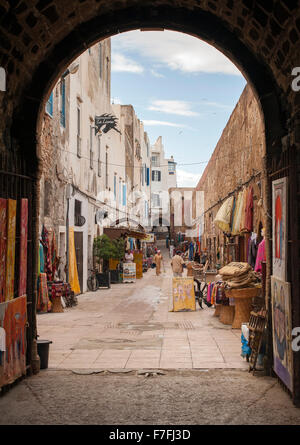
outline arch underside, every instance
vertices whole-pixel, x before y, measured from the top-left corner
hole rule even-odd
[[[31,82],[27,86],[15,111],[12,130],[15,138],[22,138],[22,151],[27,153],[32,159],[32,142],[38,138],[41,123],[39,118],[43,109],[46,98],[59,76],[70,63],[90,46],[100,40],[122,32],[143,28],[153,29],[160,28],[187,33],[203,40],[220,50],[238,67],[251,85],[260,106],[265,125],[267,149],[276,146],[278,150],[278,142],[285,133],[285,116],[280,103],[280,91],[269,67],[234,34],[219,18],[206,11],[197,10],[197,12],[183,8],[167,7],[158,7],[155,14],[153,8],[145,7],[131,8],[111,14],[95,17],[84,23],[80,23],[49,52],[40,63],[33,74]]]

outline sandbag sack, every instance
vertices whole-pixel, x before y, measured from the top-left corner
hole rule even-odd
[[[240,276],[252,270],[251,266],[247,263],[241,262],[232,262],[230,263],[219,270],[219,273],[223,276],[229,277]]]

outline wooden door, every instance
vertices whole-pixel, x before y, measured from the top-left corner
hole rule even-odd
[[[78,275],[78,277],[80,285],[81,292],[83,292],[83,232],[74,232],[74,239],[75,245],[76,259]]]

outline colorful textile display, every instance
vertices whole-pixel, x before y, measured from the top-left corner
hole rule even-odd
[[[48,292],[47,279],[47,274],[42,272],[39,276],[38,283],[38,299],[37,310],[40,312],[48,312],[51,308],[51,303],[49,300]]]
[[[79,294],[81,293],[79,281],[78,276],[75,247],[74,232],[74,228],[70,226],[69,231],[69,281],[71,288],[74,292],[75,294]]]
[[[231,233],[233,235],[238,235],[240,232],[240,227],[242,214],[242,210],[243,202],[242,203],[243,196],[243,192],[239,192],[237,199],[236,204],[233,221]]]
[[[246,224],[245,218],[246,212],[246,208],[248,192],[246,188],[244,188],[242,192],[242,196],[241,215],[239,233],[247,232],[247,230],[245,226]]]
[[[0,198],[0,303],[5,302],[5,287],[6,265],[6,246],[7,238],[6,240],[7,232],[7,200]]]
[[[57,254],[57,250],[55,233],[53,230],[53,235],[51,245],[51,270],[52,274],[51,279],[54,280],[55,276],[55,274],[59,260]]]
[[[259,245],[258,248],[255,267],[255,272],[261,272],[262,268],[262,264],[261,266],[262,261],[266,261],[265,246],[265,239],[263,239]]]
[[[245,211],[245,228],[248,232],[252,232],[253,228],[253,188],[254,187],[250,186],[247,195],[247,199]]]
[[[27,300],[26,295],[0,304],[0,326],[2,334],[1,337],[3,338],[5,333],[5,354],[1,353],[0,376],[0,387],[14,382],[18,378],[26,374],[26,344],[25,337],[27,317]]]
[[[38,272],[40,273],[44,273],[45,269],[44,254],[44,248],[42,243],[40,241],[39,246],[39,263]]]
[[[225,294],[225,285],[222,281],[218,281],[216,282],[212,282],[208,283],[207,298],[207,302],[211,303],[212,305],[215,304],[227,304],[228,300]]]
[[[28,226],[28,199],[21,199],[21,218],[20,237],[20,253],[19,276],[19,287],[18,294],[19,296],[26,295],[27,283],[27,248]]]
[[[208,283],[207,296],[207,300],[210,304],[212,299],[211,296],[212,298],[212,293],[214,285],[214,283]]]
[[[214,224],[222,230],[223,232],[228,233],[230,232],[230,225],[232,210],[234,200],[233,196],[227,199],[222,205],[217,213],[217,214],[214,220]]]
[[[249,240],[248,257],[248,262],[251,266],[254,270],[255,268],[256,260],[258,247],[257,240],[257,234],[253,232]]]
[[[43,224],[42,233],[41,242],[44,248],[45,262],[45,273],[47,274],[47,278],[50,282],[52,278],[52,272],[50,252],[49,235],[48,231]]]
[[[16,226],[16,219],[17,201],[9,199],[8,201],[7,214],[7,244],[6,267],[6,280],[5,297],[5,301],[13,300],[14,296],[14,284],[15,270],[14,272],[15,264],[15,248]]]

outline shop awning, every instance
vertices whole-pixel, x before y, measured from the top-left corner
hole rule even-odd
[[[127,237],[139,239],[143,239],[147,238],[147,234],[143,232],[137,230],[126,228],[104,228],[104,234],[105,234],[111,239],[118,239],[118,238],[127,236]]]
[[[231,229],[230,225],[231,221],[232,208],[233,206],[234,198],[235,197],[231,196],[224,202],[217,213],[217,214],[214,220],[214,224],[221,229],[224,233],[229,233]]]

